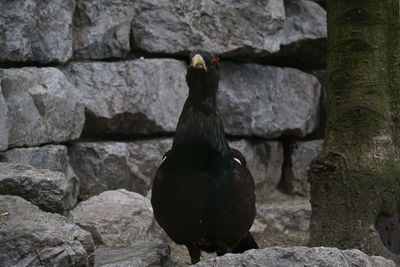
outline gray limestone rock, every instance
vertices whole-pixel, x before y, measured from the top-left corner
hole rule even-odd
[[[229,254],[202,262],[201,262],[193,266],[202,267],[245,266],[252,266],[256,267],[267,266],[288,266],[293,267],[316,266],[324,266],[335,267],[352,266],[375,267],[394,267],[397,265],[392,261],[381,257],[369,256],[359,250],[354,249],[348,250],[340,250],[336,248],[324,247],[288,247],[284,248],[280,247],[272,247],[258,250],[251,250],[241,254]]]
[[[77,89],[70,83],[66,79],[62,72],[55,68],[44,68],[28,67],[18,69],[0,69],[0,83],[2,91],[8,110],[8,118],[10,126],[9,139],[9,147],[34,146],[47,143],[60,142],[76,139],[80,136],[84,125],[84,107],[78,101]]]
[[[275,138],[285,134],[304,136],[310,133],[317,127],[318,119],[318,110],[321,91],[320,90],[320,84],[316,78],[311,75],[302,72],[298,70],[287,68],[279,68],[254,64],[241,64],[225,63],[221,65],[221,76],[220,89],[218,97],[219,103],[219,107],[223,120],[226,132],[233,135],[246,136],[257,136],[269,138]]]
[[[70,146],[69,154],[71,163],[74,169],[81,181],[80,192],[80,198],[84,199],[107,190],[113,190],[123,188],[145,195],[150,189],[156,171],[161,162],[164,153],[170,149],[172,141],[171,139],[154,139],[127,143],[119,142],[98,142],[76,143]]]
[[[252,174],[254,179],[256,189],[257,201],[260,201],[267,198],[270,192],[274,191],[280,182],[282,174],[283,154],[283,148],[281,143],[276,141],[266,141],[258,139],[249,140],[244,139],[230,142],[230,146],[239,150],[245,157],[247,162],[247,166]]]
[[[159,244],[151,243],[140,243],[136,245],[126,248],[113,249],[107,248],[102,247],[95,250],[95,266],[102,267],[168,267],[172,267],[173,265],[171,258],[171,252],[168,244],[164,243]]]
[[[130,50],[130,40],[131,22],[134,15],[133,1],[83,0],[76,0],[76,9],[74,14],[73,41],[74,58],[95,58],[93,59],[125,57]]]
[[[41,63],[58,62],[65,62],[72,57],[72,18],[75,6],[75,0],[54,0],[50,1],[42,0],[15,0],[13,1],[1,0],[0,5],[1,14],[0,19],[0,61],[22,62],[29,61],[33,61]]]
[[[111,248],[129,247],[137,243],[144,242],[161,242],[161,237],[159,232],[153,230],[153,213],[150,200],[136,193],[123,189],[112,191],[106,191],[80,203],[76,207],[71,213],[71,218],[73,222],[91,233],[94,241],[97,246],[103,246]]]
[[[9,130],[8,112],[4,97],[3,96],[1,92],[1,82],[0,84],[0,151],[5,150],[8,148]]]
[[[310,164],[314,158],[316,158],[323,148],[323,140],[316,140],[312,141],[297,142],[291,146],[291,163],[285,168],[284,172],[283,183],[285,191],[286,191],[292,194],[296,194],[306,196],[310,196],[310,186],[308,180],[307,172]]]
[[[54,212],[62,214],[67,214],[73,207],[76,203],[77,195],[77,185],[78,181],[76,177],[66,177],[63,173],[55,171],[51,171],[43,169],[36,169],[30,166],[17,163],[8,163],[0,162],[0,194],[5,194],[16,195],[24,198],[46,211]]]
[[[21,198],[16,196],[0,195],[0,234],[1,238],[0,247],[0,261],[3,266],[92,266],[94,246],[92,238],[89,232],[83,230],[77,226],[67,222],[66,218],[60,215],[40,211],[38,207]]]
[[[86,107],[86,118],[85,133],[92,135],[106,135],[112,133],[128,135],[174,132],[188,90],[185,81],[186,67],[183,62],[172,59],[139,59],[130,61],[118,62],[100,62],[72,63],[64,70],[76,87],[80,89],[80,99]]]
[[[46,169],[51,171],[62,172],[71,184],[71,193],[68,197],[70,203],[70,207],[74,207],[78,198],[79,190],[79,178],[77,177],[69,163],[68,148],[62,145],[45,145],[45,146],[29,148],[17,148],[9,150],[0,154],[0,162],[12,162],[30,165],[37,169]]]
[[[135,14],[132,24],[132,38],[134,46],[152,53],[167,53],[171,54],[184,53],[197,49],[207,50],[222,55],[243,55],[263,53],[271,53],[279,51],[280,43],[274,36],[283,26],[285,15],[283,0],[278,0],[234,1],[211,0],[191,1],[177,1],[165,0],[159,1],[145,0],[136,2],[135,7]]]

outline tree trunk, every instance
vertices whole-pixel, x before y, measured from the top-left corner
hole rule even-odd
[[[328,114],[324,150],[311,164],[309,175],[311,186],[311,194],[312,214],[310,228],[310,246],[334,246],[342,249],[357,248],[371,255],[381,255],[392,259],[399,263],[399,258],[388,250],[400,250],[400,230],[398,220],[400,193],[399,137],[400,117],[400,50],[399,35],[400,21],[398,0],[368,0],[358,1],[337,0],[329,1],[327,6],[328,20],[328,57],[327,78]],[[382,218],[386,224],[383,228],[384,233],[378,229]],[[392,240],[397,233],[399,236]]]

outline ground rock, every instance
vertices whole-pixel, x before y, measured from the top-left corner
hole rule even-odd
[[[2,12],[0,19],[0,61],[8,61],[17,62],[32,61],[41,63],[58,62],[65,62],[72,57],[72,18],[75,6],[75,0],[55,0],[51,1],[39,0],[20,0],[6,1],[4,0],[0,2],[0,9]]]
[[[96,246],[103,246],[113,248],[129,247],[139,242],[150,241],[160,241],[160,236],[159,232],[154,231],[153,213],[150,200],[136,193],[123,189],[112,191],[106,191],[100,194],[78,204],[75,209],[71,212],[71,218],[73,222],[91,233]]]
[[[126,248],[113,249],[107,248],[102,247],[95,250],[95,266],[102,267],[159,267],[172,267],[173,265],[171,259],[171,252],[168,244],[164,243],[159,244],[145,243],[141,243],[134,246]]]
[[[94,246],[92,238],[89,232],[83,230],[77,226],[67,222],[66,218],[60,215],[40,211],[38,207],[21,198],[16,196],[0,195],[0,234],[1,238],[0,247],[0,261],[3,266],[92,266]]]
[[[168,137],[167,139],[158,139],[130,142],[125,143],[121,142],[88,142],[76,143],[71,145],[69,151],[71,163],[74,169],[81,181],[80,192],[80,199],[86,199],[91,196],[96,195],[104,191],[122,188],[145,195],[150,190],[155,173],[161,162],[163,155],[170,149],[172,142]]]
[[[311,212],[311,206],[309,200],[310,199],[298,197],[287,197],[280,199],[274,199],[259,203],[257,203],[257,212],[255,220],[251,230],[260,247],[275,246],[280,246],[307,245],[309,238],[309,227]]]
[[[354,266],[377,267],[395,267],[396,265],[393,261],[379,257],[373,256],[369,256],[359,250],[354,249],[348,250],[340,250],[336,248],[324,247],[289,247],[285,248],[279,247],[273,247],[260,250],[251,250],[241,254],[229,254],[202,262],[201,262],[193,266],[203,267],[220,266],[252,266],[256,267],[267,266],[289,266],[293,267],[314,266],[328,266],[333,267]]]
[[[36,169],[30,166],[17,163],[10,163],[0,162],[0,194],[7,194],[20,196],[37,205],[43,210],[63,214],[68,214],[68,213],[76,203],[76,191],[78,182],[76,177],[66,177],[63,173],[59,172],[42,169]]]
[[[8,110],[8,118],[10,126],[9,139],[9,147],[32,146],[49,143],[58,142],[63,142],[75,139],[79,137],[82,131],[84,123],[84,106],[78,103],[78,97],[76,89],[72,84],[68,82],[62,72],[55,68],[49,67],[44,68],[28,67],[16,69],[0,69],[0,82],[2,91]]]

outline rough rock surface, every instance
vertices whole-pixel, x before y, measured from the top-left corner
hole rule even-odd
[[[76,195],[78,181],[76,177],[66,177],[63,173],[59,172],[42,169],[36,169],[30,166],[17,163],[8,163],[0,162],[0,194],[7,194],[20,196],[37,205],[43,210],[67,215],[71,208],[76,204],[77,194]]]
[[[300,245],[307,245],[309,238],[309,232],[308,234],[311,211],[311,206],[309,200],[310,199],[297,197],[285,198],[271,200],[257,204],[257,212],[255,220],[251,230],[260,247]]]
[[[0,17],[0,61],[11,61],[15,62],[28,61],[33,61],[41,63],[56,62],[65,62],[72,57],[72,20],[75,4],[75,0],[54,0],[50,1],[40,0],[24,0],[4,1],[0,1],[1,16]]]
[[[79,178],[77,177],[69,163],[68,150],[67,146],[59,145],[44,145],[46,146],[27,148],[17,148],[9,150],[0,154],[0,162],[11,162],[25,164],[30,165],[35,168],[40,169],[45,169],[58,172],[62,172],[66,177],[66,179],[70,181],[72,186],[71,191],[70,199],[72,208],[75,204],[79,193]]]
[[[381,257],[373,256],[369,256],[359,250],[354,249],[348,250],[340,250],[336,248],[324,247],[289,247],[285,248],[279,247],[273,247],[260,250],[251,250],[241,254],[229,254],[202,262],[201,262],[193,266],[202,267],[221,266],[252,266],[256,267],[267,266],[289,266],[293,267],[314,266],[327,266],[334,267],[353,266],[376,267],[394,267],[397,265],[392,261]]]
[[[130,41],[131,21],[134,16],[134,10],[132,1],[86,0],[76,0],[76,9],[74,14],[73,49],[75,58],[110,58],[125,57],[130,50]]]
[[[27,67],[18,69],[0,69],[0,83],[2,91],[8,110],[8,118],[10,126],[9,139],[9,147],[34,146],[47,143],[58,142],[63,142],[78,138],[82,131],[84,123],[84,109],[82,105],[78,103],[78,97],[76,89],[72,84],[68,82],[62,72],[55,68],[45,68]]]
[[[0,261],[3,266],[91,266],[93,263],[93,254],[94,246],[92,238],[89,232],[83,230],[77,226],[67,222],[66,218],[60,215],[40,211],[38,207],[21,198],[16,196],[0,195],[0,234],[1,238],[0,247]]]
[[[175,131],[179,116],[188,91],[185,80],[186,67],[183,62],[171,59],[140,59],[131,61],[117,62],[72,63],[65,69],[66,73],[80,91],[80,98],[86,108],[86,119],[85,132],[94,135],[116,133],[128,135],[133,134],[150,134]]]
[[[308,180],[307,172],[310,164],[313,159],[316,158],[323,148],[323,140],[313,140],[315,141],[295,142],[291,147],[291,163],[284,171],[283,183],[286,191],[292,194],[296,194],[306,196],[310,196],[310,186]]]
[[[91,232],[94,241],[97,246],[103,246],[111,248],[129,247],[139,242],[160,242],[160,233],[152,230],[155,229],[153,222],[153,213],[150,200],[136,193],[122,189],[113,191],[107,191],[100,194],[78,204],[75,209],[71,212],[71,218],[74,223]]]
[[[243,139],[241,140],[229,142],[231,147],[235,148],[242,152],[246,159],[248,167],[253,176],[256,188],[257,201],[267,198],[270,192],[274,191],[280,182],[282,173],[283,155],[283,148],[281,143],[276,141],[266,141],[259,139],[249,140]]]
[[[106,248],[102,247],[95,250],[95,266],[100,267],[154,267],[158,266],[163,267],[170,267],[174,266],[171,260],[171,253],[168,244],[164,243],[158,244],[143,243],[130,247],[126,248],[114,249]]]
[[[7,108],[4,97],[3,96],[1,92],[1,83],[0,86],[0,151],[5,150],[8,148],[9,130],[9,123],[7,113],[8,113]]]
[[[250,136],[254,135],[269,138],[275,138],[285,134],[304,136],[310,133],[316,128],[318,121],[318,107],[321,93],[320,88],[320,84],[316,78],[310,75],[294,69],[286,68],[279,68],[254,64],[241,64],[225,63],[221,65],[221,78],[219,96],[219,107],[227,133],[242,136],[246,135]]]
[[[104,191],[122,188],[145,195],[151,188],[153,178],[157,169],[161,162],[163,155],[169,150],[172,143],[172,139],[154,139],[127,143],[117,142],[98,142],[76,143],[70,146],[70,160],[73,167],[78,176],[81,180],[80,195],[80,199],[86,199],[91,196],[96,195]]]
[[[132,25],[132,34],[134,46],[153,53],[168,53],[172,54],[186,52],[197,49],[211,51],[218,54],[237,55],[271,52],[279,51],[279,42],[270,36],[282,29],[285,16],[283,0],[259,0],[250,2],[242,1],[234,1],[208,0],[179,2],[168,0],[156,1],[147,0],[138,2],[135,7],[136,12]]]

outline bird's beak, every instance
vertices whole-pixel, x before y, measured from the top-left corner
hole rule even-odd
[[[190,65],[195,68],[201,69],[205,69],[203,70],[207,71],[206,65],[204,60],[201,55],[197,54],[193,56],[191,60],[191,64]]]

